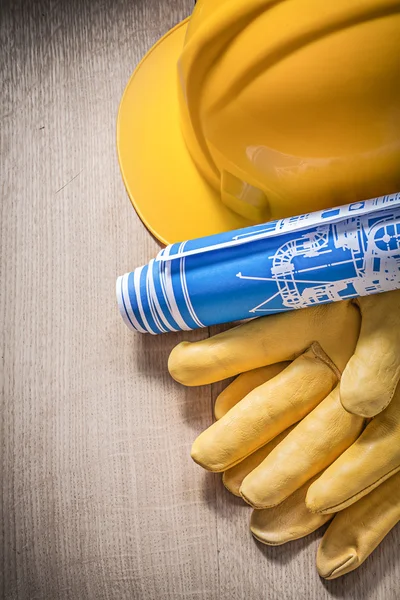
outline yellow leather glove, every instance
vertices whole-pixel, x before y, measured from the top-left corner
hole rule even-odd
[[[256,508],[275,507],[314,475],[325,469],[324,473],[309,487],[306,499],[308,510],[329,514],[346,508],[367,494],[381,483],[400,470],[400,384],[389,407],[372,420],[359,435],[363,425],[363,419],[347,413],[340,404],[337,388],[289,432],[270,453],[271,444],[275,445],[276,439],[237,465],[239,471],[246,469],[248,474],[242,481],[240,493],[249,504]],[[230,472],[235,472],[235,467],[223,475],[225,480]],[[229,387],[224,393],[229,395]]]
[[[348,508],[340,512],[336,516],[311,512],[307,509],[305,501],[310,482],[306,483],[281,504],[273,508],[253,511],[250,523],[251,532],[258,541],[268,545],[280,545],[309,535],[334,517],[320,544],[317,555],[317,568],[320,575],[327,579],[334,579],[358,568],[369,556],[389,532],[400,520],[400,499],[398,495],[400,487],[400,472],[387,480],[373,491]],[[226,473],[225,482],[230,490],[236,492],[240,486],[240,475],[246,475],[244,468],[241,473],[237,472],[234,474]],[[314,477],[311,482],[318,478]]]
[[[310,488],[306,501],[312,510],[333,512],[354,502],[400,468],[399,426],[389,426],[388,422],[397,424],[400,400],[396,400],[368,426],[360,439],[335,462],[329,466],[357,438],[362,427],[362,420],[340,410],[337,391],[331,394],[339,375],[351,357],[359,357],[352,363],[353,374],[371,339],[373,373],[389,385],[398,377],[398,358],[395,348],[388,352],[395,340],[387,324],[395,325],[395,318],[387,314],[380,330],[364,323],[365,318],[378,315],[380,302],[387,312],[398,306],[399,291],[360,300],[363,322],[360,338],[360,312],[353,303],[345,302],[255,320],[207,340],[193,344],[182,343],[170,354],[169,369],[174,378],[188,385],[204,384],[247,371],[222,394],[216,405],[216,414],[223,404],[232,406],[228,413],[202,434],[193,445],[192,456],[200,464],[211,471],[224,471],[247,457],[295,422],[304,419],[280,446],[258,466],[255,473],[250,473],[242,485],[242,494],[250,504],[259,508],[279,504],[315,474],[327,467],[326,472]],[[260,369],[263,365],[274,364],[288,359],[294,361],[270,380],[267,369]],[[322,402],[313,418],[303,418]],[[358,396],[364,395],[364,388],[359,388]],[[386,396],[390,398],[394,392],[390,389]],[[264,375],[266,383],[258,384]],[[382,385],[378,380],[374,389]],[[248,394],[241,398],[242,391]]]
[[[185,385],[202,385],[257,368],[297,357],[314,341],[319,341],[329,356],[332,346],[335,356],[341,345],[348,345],[347,336],[342,339],[344,311],[337,309],[338,303],[259,319],[255,322],[269,323],[245,330],[240,325],[240,333],[227,333],[188,347],[187,341],[179,345],[171,354],[169,365],[172,376]],[[354,300],[362,317],[360,334],[357,345],[344,371],[341,382],[341,401],[346,410],[364,417],[373,417],[389,405],[400,379],[400,290]],[[249,337],[254,335],[256,339],[250,343]],[[343,301],[338,306],[350,303]],[[199,355],[199,365],[195,364]]]
[[[317,553],[317,568],[320,575],[327,579],[334,579],[358,568],[369,556],[389,532],[400,520],[400,473],[397,473],[353,505],[337,514],[324,535]],[[250,524],[250,528],[255,538],[266,545],[278,545],[307,536],[334,516],[308,512],[305,502],[309,483],[307,483],[280,505],[270,509],[253,511]]]
[[[400,487],[400,472],[390,478],[356,503],[337,514],[324,536],[317,554],[317,567],[320,575],[327,579],[334,579],[359,567],[400,519],[400,499],[398,495]],[[304,484],[280,504],[272,508],[253,511],[250,524],[250,529],[257,540],[268,545],[280,545],[308,535],[333,518],[333,514],[310,512],[305,504],[308,491],[320,477],[316,475]],[[268,457],[279,451],[280,447],[288,443],[301,423],[286,430],[262,448],[224,473],[223,481],[229,491],[239,496],[243,481]],[[318,423],[316,416],[318,408],[304,420],[309,420],[308,431],[314,444],[313,425]],[[220,406],[220,417],[224,416],[224,407],[229,411],[229,403]],[[341,420],[340,410],[345,412],[342,408],[338,410],[337,426]],[[319,414],[329,419],[329,413]]]
[[[346,410],[365,417],[373,417],[386,408],[392,399],[400,379],[400,290],[357,299],[362,317],[361,331],[356,350],[343,373],[340,390],[342,403]]]
[[[364,424],[363,418],[351,414],[345,411],[340,403],[338,388],[336,389],[323,400],[305,417],[276,445],[276,439],[269,443],[269,448],[264,447],[258,451],[257,456],[252,455],[237,465],[236,468],[241,470],[246,469],[248,474],[241,483],[240,494],[251,506],[259,509],[278,505],[313,477],[331,465],[359,436]],[[227,474],[225,474],[225,485],[229,488]],[[265,451],[265,456],[260,463],[256,464]],[[235,471],[235,466],[228,471]]]

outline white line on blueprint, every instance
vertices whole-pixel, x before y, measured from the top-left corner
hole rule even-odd
[[[228,241],[217,243],[183,252],[178,251],[177,253],[172,255],[168,252],[158,256],[156,260],[165,261],[170,261],[207,252],[238,246],[247,243],[281,235],[305,231],[311,228],[322,226],[328,227],[334,224],[340,224],[347,220],[355,219],[360,216],[366,216],[375,214],[378,212],[388,211],[387,203],[392,208],[400,207],[400,192],[389,196],[385,196],[364,201],[340,207],[330,210],[325,210],[280,220],[281,221],[271,222],[270,227],[266,226],[260,234],[258,230],[253,230],[247,233],[234,236]]]
[[[308,232],[302,231],[296,236],[287,237],[271,258],[259,261],[268,276],[244,275],[240,272],[235,276],[247,280],[272,282],[276,284],[278,291],[271,289],[270,295],[265,301],[250,309],[248,313],[280,311],[279,304],[284,307],[293,309],[391,290],[400,288],[400,209],[395,207],[380,214],[371,213],[358,216]],[[331,281],[323,281],[303,279],[298,275],[322,269],[325,276],[332,276]],[[331,260],[323,265],[315,265],[315,259],[322,255],[331,255]],[[261,307],[280,297],[277,308],[266,309]],[[299,259],[302,265],[309,263],[309,267],[297,269]],[[332,267],[339,268],[332,271]]]
[[[244,276],[240,273],[239,272],[236,276],[241,279],[253,280],[257,280],[268,281],[277,283],[277,278],[271,278],[251,276]],[[292,279],[290,280],[296,283],[300,283],[323,284],[332,284],[332,281],[307,280],[290,278]],[[290,275],[290,273],[287,274]]]
[[[250,313],[259,312],[271,312],[275,314],[275,313],[282,312],[288,312],[286,307],[282,309],[261,309],[257,310],[253,309],[249,311]],[[293,307],[296,308],[298,307]]]
[[[328,263],[328,264],[321,265],[313,267],[309,267],[305,269],[299,269],[295,272],[300,273],[322,269],[329,267],[333,264],[332,263]],[[353,263],[353,260],[349,260],[345,261],[341,261],[339,264],[343,265],[344,264],[349,264]]]
[[[265,301],[254,308],[249,312],[255,312],[260,309],[260,308],[274,299],[279,296],[280,296],[280,289],[278,292],[269,298]],[[267,309],[266,309],[264,310],[269,310]]]

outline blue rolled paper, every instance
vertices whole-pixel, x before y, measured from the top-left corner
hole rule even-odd
[[[188,330],[362,296],[388,291],[400,288],[400,193],[398,193],[322,211],[279,220],[251,227],[169,245],[149,264],[117,278],[117,299],[121,315],[128,327],[138,332],[156,334],[181,330]]]

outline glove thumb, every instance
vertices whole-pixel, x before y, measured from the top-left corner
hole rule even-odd
[[[359,338],[355,352],[344,370],[340,385],[340,394],[342,405],[348,412],[368,418],[375,416],[388,406],[393,396],[400,379],[400,290],[363,298],[357,300],[362,316],[362,324]]]

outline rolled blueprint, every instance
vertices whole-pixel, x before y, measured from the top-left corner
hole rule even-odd
[[[118,278],[116,287],[118,304],[124,322],[132,329],[144,333],[157,334],[172,331],[187,330],[260,316],[388,291],[400,288],[400,193],[330,209],[288,218],[238,230],[173,244],[165,248],[148,264]]]

